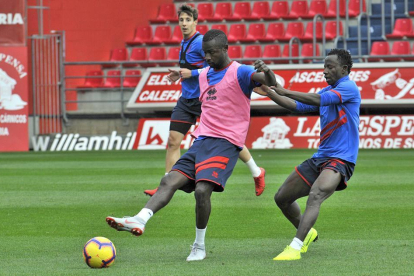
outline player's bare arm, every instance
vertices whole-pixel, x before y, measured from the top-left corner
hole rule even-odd
[[[296,108],[296,102],[293,100],[289,98],[281,96],[278,94],[272,89],[265,85],[262,85],[262,86],[254,88],[253,91],[263,96],[267,96],[277,104],[289,110],[294,111]]]
[[[168,69],[170,73],[167,77],[167,78],[170,82],[174,82],[177,81],[180,77],[180,72],[177,70]]]
[[[254,74],[252,77],[253,80],[262,84],[264,84],[268,86],[273,86],[277,84],[275,76],[273,71],[269,69],[267,65],[261,60],[256,60],[254,64],[254,66],[258,73]]]
[[[277,85],[275,86],[269,87],[281,96],[284,96],[289,98],[300,102],[305,104],[317,106],[320,106],[321,98],[320,94],[312,93],[308,93],[293,91],[291,91],[280,86],[281,85]]]

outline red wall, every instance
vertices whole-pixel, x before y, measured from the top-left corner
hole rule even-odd
[[[158,7],[163,3],[171,3],[173,0],[120,0],[116,1],[112,0],[43,0],[43,5],[50,8],[44,10],[43,21],[44,34],[49,34],[51,30],[65,31],[66,37],[66,61],[105,61],[109,59],[110,50],[114,48],[121,48],[125,47],[125,41],[133,38],[136,26],[147,25],[150,18],[156,17],[158,11]],[[32,9],[28,9],[28,35],[39,34],[38,21],[38,12]],[[83,67],[71,67],[66,69],[66,75],[84,75],[87,71],[92,70],[99,69],[99,66],[85,66]],[[40,0],[28,0],[28,6],[36,6]],[[80,80],[67,84],[70,86],[75,86],[84,80]],[[74,93],[68,93],[67,97],[73,99],[77,95]]]

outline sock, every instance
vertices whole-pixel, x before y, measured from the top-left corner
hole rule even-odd
[[[196,226],[196,236],[195,243],[197,243],[199,245],[203,245],[205,240],[206,228],[204,229],[198,229]]]
[[[303,245],[303,241],[302,241],[295,237],[291,243],[290,246],[295,249],[297,250],[301,250],[301,249]]]
[[[250,160],[245,163],[247,165],[251,172],[253,177],[257,177],[260,176],[261,172],[260,168],[258,167],[253,158],[252,156],[250,159]]]
[[[144,222],[146,224],[149,219],[153,216],[153,211],[147,208],[143,208],[136,216],[133,217],[138,219]]]

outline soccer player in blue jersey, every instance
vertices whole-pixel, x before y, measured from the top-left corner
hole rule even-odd
[[[345,189],[348,181],[352,175],[357,159],[359,143],[359,113],[361,98],[358,88],[355,82],[349,79],[349,74],[353,64],[351,56],[348,51],[341,49],[332,49],[324,60],[324,75],[328,86],[314,94],[290,91],[279,86],[270,88],[263,86],[259,92],[266,95],[279,105],[294,112],[320,112],[320,145],[317,152],[310,158],[295,168],[279,189],[275,196],[275,202],[285,216],[297,229],[296,235],[292,242],[284,251],[274,258],[274,260],[296,260],[301,258],[301,253],[307,252],[309,244],[318,238],[317,232],[313,227],[319,214],[321,204],[336,191]],[[308,196],[305,212],[301,214],[300,208],[296,200],[304,196]]]
[[[199,100],[200,90],[198,77],[203,68],[208,66],[205,60],[205,55],[202,49],[202,42],[203,36],[196,30],[198,15],[198,10],[188,5],[182,5],[178,11],[179,23],[183,36],[183,41],[181,42],[180,61],[180,70],[170,70],[169,81],[174,82],[182,77],[182,95],[174,108],[171,116],[170,129],[167,148],[165,168],[166,175],[170,171],[173,165],[177,162],[180,157],[180,147],[183,139],[192,126],[196,123],[197,117],[200,117],[201,111],[201,103]],[[265,186],[265,170],[257,166],[248,149],[244,147],[240,154],[240,158],[248,167],[254,179],[256,193],[257,197],[263,193]],[[156,188],[151,190],[145,190],[144,193],[151,196],[158,190]]]

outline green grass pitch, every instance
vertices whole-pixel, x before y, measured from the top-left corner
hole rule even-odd
[[[165,151],[131,151],[43,153],[0,153],[0,275],[239,275],[413,275],[414,185],[414,150],[361,150],[354,175],[345,191],[337,192],[322,205],[320,216],[315,226],[321,237],[298,262],[276,262],[272,260],[294,237],[295,231],[276,206],[272,198],[284,180],[297,164],[310,157],[315,150],[252,150],[252,154],[258,164],[266,169],[266,189],[262,196],[256,198],[252,177],[244,164],[239,160],[224,193],[214,193],[212,197],[212,212],[206,236],[207,257],[204,261],[189,263],[185,261],[195,236],[194,196],[178,191],[168,206],[155,215],[148,223],[143,237],[135,237],[128,233],[115,231],[106,224],[105,217],[109,215],[119,216],[134,215],[144,206],[148,199],[143,193],[143,189],[156,188],[164,171]],[[107,269],[95,270],[89,268],[83,261],[82,249],[87,240],[96,236],[108,237],[117,247],[117,257],[113,266]],[[306,198],[298,202],[304,208]]]

